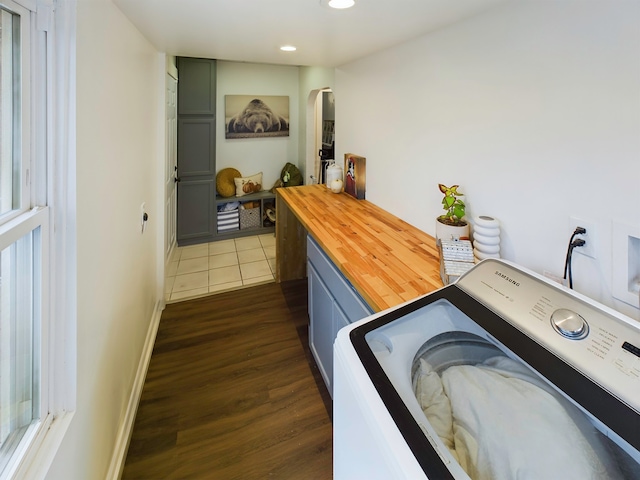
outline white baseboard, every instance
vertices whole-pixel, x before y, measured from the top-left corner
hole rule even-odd
[[[113,453],[106,479],[109,480],[117,480],[121,477],[125,462],[128,448],[135,421],[136,415],[143,389],[157,334],[162,312],[164,308],[165,302],[161,300],[155,306],[149,327],[133,386],[123,421],[119,428]]]

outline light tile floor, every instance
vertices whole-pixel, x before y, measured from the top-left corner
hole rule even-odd
[[[239,288],[253,284],[273,282],[275,278],[275,234],[267,234],[176,248],[166,273],[165,290],[165,300],[171,302]]]

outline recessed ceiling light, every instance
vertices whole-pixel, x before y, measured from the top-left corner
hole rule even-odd
[[[285,45],[280,47],[280,50],[287,52],[291,52],[296,51],[296,47],[291,45]]]
[[[340,9],[344,9],[352,7],[355,3],[355,1],[353,0],[330,0],[328,3],[329,6],[333,8]]]

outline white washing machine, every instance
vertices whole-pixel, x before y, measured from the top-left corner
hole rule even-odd
[[[571,479],[640,478],[640,325],[632,319],[508,262],[490,259],[478,264],[453,284],[395,308],[368,317],[340,330],[334,346],[334,479],[350,479]]]

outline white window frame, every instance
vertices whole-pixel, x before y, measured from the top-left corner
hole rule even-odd
[[[35,291],[43,293],[34,303],[34,308],[38,310],[33,315],[40,323],[40,333],[36,336],[41,340],[35,343],[42,347],[33,355],[40,360],[36,369],[39,373],[40,398],[39,407],[40,419],[28,427],[12,456],[2,473],[1,478],[20,478],[16,473],[23,457],[25,456],[29,448],[49,427],[54,417],[49,412],[48,396],[45,389],[50,385],[49,380],[48,361],[41,355],[46,354],[48,342],[43,341],[47,338],[46,327],[48,323],[45,292],[47,288],[49,273],[48,265],[49,253],[49,215],[50,209],[46,207],[39,207],[19,216],[0,226],[0,250],[3,250],[34,231],[39,230],[39,241],[34,246],[33,262],[39,262],[40,279]],[[29,305],[22,305],[24,309]]]
[[[31,159],[31,96],[28,91],[30,85],[31,59],[31,48],[21,48],[21,67],[19,72],[22,85],[22,93],[19,106],[20,116],[20,141],[16,143],[16,135],[13,131],[14,148],[18,148],[20,157]],[[4,223],[29,210],[30,206],[30,191],[27,183],[31,163],[22,161],[20,175],[21,185],[19,202],[20,207],[2,216],[0,221]],[[24,18],[29,18],[29,21],[22,21],[20,31],[20,45],[29,47],[31,43],[31,26],[30,11],[14,0],[0,0],[0,5]]]
[[[40,227],[42,264],[41,304],[40,397],[40,422],[31,426],[0,479],[40,479],[45,477],[73,417],[76,398],[75,292],[75,155],[75,0],[0,0],[2,6],[23,16],[22,50],[30,52],[22,56],[23,77],[22,114],[22,155],[27,159],[22,166],[21,210],[0,218],[0,246],[8,243],[15,235]]]

